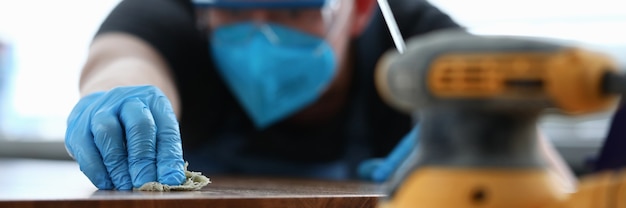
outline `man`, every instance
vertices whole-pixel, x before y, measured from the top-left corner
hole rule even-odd
[[[130,189],[151,181],[174,185],[182,183],[184,161],[189,161],[189,169],[211,174],[257,174],[341,179],[356,178],[356,166],[365,159],[385,156],[411,128],[411,118],[394,110],[383,103],[375,90],[373,82],[374,66],[382,53],[392,48],[392,41],[374,0],[193,0],[125,0],[120,3],[103,23],[94,40],[80,79],[81,98],[69,117],[66,141],[68,152],[76,159],[85,175],[100,189]],[[459,28],[452,19],[425,1],[397,0],[391,4],[401,30],[405,38],[444,28]]]

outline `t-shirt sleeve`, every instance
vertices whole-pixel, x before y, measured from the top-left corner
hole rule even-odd
[[[195,14],[192,4],[189,0],[123,0],[115,7],[102,23],[95,36],[111,32],[121,32],[133,35],[144,41],[157,50],[164,58],[170,69],[174,69],[174,74],[178,83],[189,75],[190,66],[197,67],[201,67],[208,63],[198,63],[206,59],[208,51],[207,47],[206,38],[196,25]]]
[[[399,27],[403,28],[404,36],[411,36],[418,35],[441,29],[454,28],[461,28],[461,25],[459,24],[450,16],[441,10],[425,0],[394,0],[391,5],[394,12],[394,14],[400,15],[397,17]]]

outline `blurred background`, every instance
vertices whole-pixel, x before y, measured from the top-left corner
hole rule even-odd
[[[100,23],[120,0],[58,0],[54,1],[38,0],[28,1],[6,0],[0,2],[0,157],[22,157],[52,159],[70,159],[65,152],[63,141],[65,130],[65,120],[78,98],[78,79],[79,71],[86,58],[89,43]],[[584,1],[576,0],[536,0],[514,1],[486,0],[430,0],[437,6],[475,34],[513,34],[561,39],[605,52],[616,58],[620,64],[626,66],[626,17],[619,1],[609,0]],[[585,171],[585,161],[596,153],[606,135],[612,112],[608,111],[579,117],[573,117],[546,113],[539,124],[573,169],[580,174]]]
[[[42,0],[27,1],[11,0],[2,0],[0,4],[0,156],[19,156],[58,159],[69,159],[62,144],[65,131],[65,120],[78,98],[78,78],[80,69],[85,60],[89,44],[99,25],[119,0],[99,0],[95,1],[63,0],[50,1]]]

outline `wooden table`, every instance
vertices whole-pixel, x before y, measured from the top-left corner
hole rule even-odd
[[[375,184],[352,181],[329,181],[297,179],[215,176],[207,175],[213,182],[199,191],[187,192],[163,192],[103,191],[97,190],[81,172],[73,161],[55,161],[20,159],[0,159],[0,207],[95,207],[165,207],[169,208],[178,207],[237,207],[241,208],[250,207],[258,208],[269,207],[295,207],[299,208],[320,207],[330,208],[337,207],[375,207],[379,198],[384,196],[381,186]]]

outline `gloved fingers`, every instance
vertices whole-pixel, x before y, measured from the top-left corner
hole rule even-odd
[[[366,180],[369,180],[377,182],[372,178],[372,174],[380,165],[384,163],[385,160],[381,158],[375,158],[373,159],[369,159],[364,161],[359,164],[357,172],[359,178]]]
[[[134,187],[139,187],[148,182],[152,182],[157,180],[156,169],[156,126],[151,111],[146,104],[137,98],[129,98],[121,105],[119,117],[125,130],[127,142],[129,173]]]
[[[408,159],[410,154],[415,150],[418,137],[419,126],[415,125],[413,129],[406,135],[402,139],[394,148],[391,152],[386,158],[382,159],[375,159],[367,160],[361,163],[358,170],[362,177],[371,180],[375,182],[382,182],[387,181],[402,164]]]
[[[93,100],[83,98],[74,108],[68,117],[67,126],[67,130],[65,140],[66,149],[79,165],[80,169],[95,186],[99,189],[113,189],[114,186],[109,176],[100,154],[94,142],[92,133],[89,127],[91,119],[88,109]]]
[[[124,133],[116,112],[108,111],[97,111],[93,117],[91,127],[94,137],[94,142],[99,151],[112,182],[116,189],[121,190],[129,190],[133,188],[128,166],[128,156],[126,146],[126,141],[124,137]]]
[[[78,147],[74,147],[74,153],[76,160],[79,165],[80,169],[92,183],[99,189],[105,190],[109,190],[114,189],[114,185],[111,180],[108,173],[106,168],[98,152],[96,145],[92,143],[90,144],[83,144]],[[92,138],[86,138],[90,140]]]
[[[179,127],[175,114],[167,97],[163,96],[157,96],[151,105],[152,112],[157,128],[156,140],[157,150],[157,161],[158,181],[163,184],[172,185],[179,185],[183,183],[185,179],[184,164],[182,149],[182,145]]]
[[[68,132],[66,138],[67,144],[67,148],[71,151],[81,170],[87,177],[98,189],[109,190],[115,188],[109,176],[106,168],[100,156],[97,148],[93,142],[93,138],[90,131],[80,131]]]
[[[399,168],[402,163],[407,160],[410,154],[416,147],[417,138],[418,134],[418,126],[415,126],[412,131],[407,134],[400,142],[380,165],[378,165],[377,169],[373,171],[371,176],[374,181],[379,182],[385,181],[392,175],[395,170]]]

